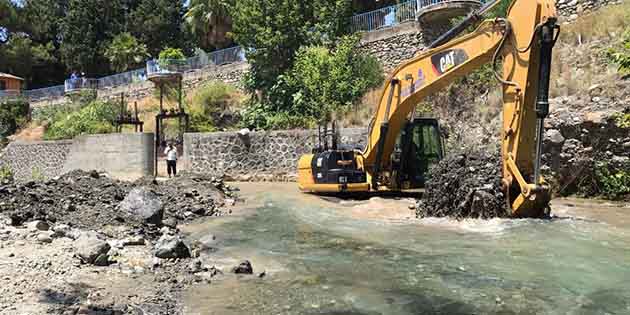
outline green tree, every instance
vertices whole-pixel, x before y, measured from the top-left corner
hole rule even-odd
[[[79,135],[86,134],[94,134],[111,133],[115,131],[114,125],[114,121],[118,115],[119,105],[110,102],[95,101],[85,104],[80,104],[74,105],[66,110],[58,112],[43,136],[47,140],[71,139]]]
[[[228,37],[228,32],[230,32],[232,27],[232,20],[230,12],[234,4],[234,0],[190,0],[188,9],[184,16],[185,20],[197,42],[200,48],[208,51],[217,48],[223,48],[232,43]]]
[[[122,72],[126,71],[132,67],[139,67],[149,55],[145,44],[139,43],[135,37],[128,32],[124,32],[116,36],[105,52],[105,55],[108,59],[113,69],[118,72]]]
[[[103,53],[115,35],[122,31],[124,24],[124,8],[119,0],[69,0],[68,5],[62,27],[62,34],[61,55],[68,69],[85,71],[92,76],[102,75],[109,73],[109,62]]]
[[[0,71],[7,72],[23,77],[28,81],[32,81],[32,79],[35,74],[33,70],[54,63],[56,59],[53,55],[55,49],[51,42],[44,46],[36,44],[24,34],[14,34],[6,44],[2,45],[0,55]]]
[[[178,48],[188,51],[191,47],[190,34],[186,32],[183,23],[184,6],[182,0],[141,0],[138,6],[131,15],[132,27],[128,30],[143,43],[147,45],[148,51],[152,56],[157,56],[161,50],[167,46]]]
[[[9,0],[0,0],[0,44],[6,42],[9,38],[11,30],[17,26],[18,20],[16,8],[14,3]]]
[[[15,100],[3,102],[0,102],[0,143],[5,138],[13,134],[21,127],[26,123],[30,109],[28,101],[21,100]]]
[[[358,36],[344,36],[334,50],[320,46],[302,48],[298,53],[288,84],[294,92],[292,96],[293,100],[291,108],[292,113],[310,116],[320,121],[331,121],[333,113],[344,113],[354,104],[369,90],[381,86],[383,79],[383,73],[382,68],[376,58],[361,53],[355,48],[359,40]]]
[[[347,0],[322,0],[304,1],[282,0],[240,0],[235,3],[233,14],[233,30],[235,41],[248,49],[246,54],[251,67],[249,77],[245,82],[249,91],[262,90],[263,98],[267,98],[270,91],[277,83],[279,76],[291,68],[296,54],[300,47],[315,43],[330,42],[348,30],[348,19],[351,14],[351,2]]]
[[[378,60],[371,56],[366,55],[355,49],[360,37],[354,36],[345,36],[339,40],[338,44],[332,48],[320,45],[301,48],[298,52],[292,69],[279,77],[276,83],[269,91],[269,98],[267,102],[253,102],[244,113],[245,124],[267,129],[276,128],[310,127],[316,123],[333,119],[335,113],[342,114],[355,105],[368,90],[380,86],[383,80],[383,72]],[[285,102],[286,98],[291,101]]]
[[[166,46],[159,54],[159,60],[185,60],[185,56],[182,50],[178,48],[174,48]]]

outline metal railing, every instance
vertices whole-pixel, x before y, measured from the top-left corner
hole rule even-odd
[[[160,59],[156,60],[151,60],[147,61],[147,77],[161,76],[166,75],[176,74],[180,74],[189,70],[190,66],[188,60],[184,59],[179,60],[171,59]]]
[[[233,63],[246,61],[244,50],[239,46],[229,48],[208,53],[201,53],[185,60],[167,61],[162,61],[152,60],[147,62],[147,67],[96,79],[87,79],[79,78],[74,81],[71,79],[66,80],[64,85],[22,91],[22,94],[30,101],[43,101],[53,98],[63,97],[68,92],[72,92],[85,89],[111,89],[132,84],[146,81],[149,75],[164,74],[171,72],[184,72],[203,68],[212,65],[218,66]]]
[[[202,53],[190,58],[182,60],[159,60],[161,59],[147,61],[146,75],[149,77],[161,75],[167,75],[200,69],[212,65],[218,66],[238,62],[246,61],[244,50],[239,46],[229,48],[209,53]]]
[[[418,8],[418,1],[412,0],[407,2],[387,7],[353,16],[351,23],[351,31],[356,32],[365,31],[369,32],[397,25],[404,22],[415,20],[416,12]]]
[[[86,78],[82,78],[74,78],[65,80],[64,89],[65,93],[70,93],[85,90],[96,90],[99,86],[98,87],[99,79]]]
[[[117,74],[104,77],[98,79],[98,89],[114,88],[141,82],[146,81],[147,77],[146,70],[146,68],[139,69]]]
[[[351,30],[354,32],[369,32],[394,26],[406,22],[415,20],[417,12],[424,8],[426,8],[438,4],[450,2],[458,2],[462,0],[410,0],[410,1],[353,16],[351,23]],[[485,0],[480,0],[481,3],[485,3]]]
[[[55,98],[63,97],[65,94],[65,88],[63,84],[55,86],[37,89],[23,91],[23,95],[25,95],[28,100],[32,102],[35,101],[43,101],[48,99]]]
[[[246,61],[245,52],[239,45],[235,47],[229,48],[216,51],[209,54],[209,60],[211,60],[213,64],[218,66],[231,63],[240,62]]]

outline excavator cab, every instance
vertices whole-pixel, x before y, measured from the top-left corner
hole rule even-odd
[[[439,162],[444,157],[445,153],[443,139],[439,124],[437,120],[432,118],[416,118],[407,123],[398,136],[394,152],[392,154],[392,166],[394,178],[401,189],[409,189],[424,188],[426,180],[426,175],[431,165]]]

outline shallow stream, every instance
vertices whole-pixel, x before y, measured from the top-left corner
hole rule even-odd
[[[241,184],[242,194],[247,200],[246,207],[233,215],[190,226],[187,230],[193,238],[207,240],[214,234],[217,251],[206,253],[209,261],[227,273],[209,284],[198,284],[185,294],[186,314],[451,314],[630,314],[630,206],[578,200],[554,200],[553,212],[559,217],[552,220],[479,220],[457,221],[446,219],[413,219],[413,211],[407,209],[412,200],[388,200],[376,198],[365,201],[326,200],[298,193],[292,184]],[[245,258],[252,262],[256,276],[235,276],[227,274],[230,268]],[[264,271],[265,277],[258,277]]]

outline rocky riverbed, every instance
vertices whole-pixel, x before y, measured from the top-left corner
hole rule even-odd
[[[229,214],[236,200],[236,191],[220,179],[191,174],[186,174],[169,181],[140,180],[132,183],[117,181],[97,172],[74,172],[43,182],[14,183],[6,182],[0,183],[0,314],[180,314],[182,310],[177,294],[193,283],[207,283],[221,271],[207,264],[207,257],[200,253],[216,245],[213,238],[191,242],[180,230],[181,225],[199,218]]]

